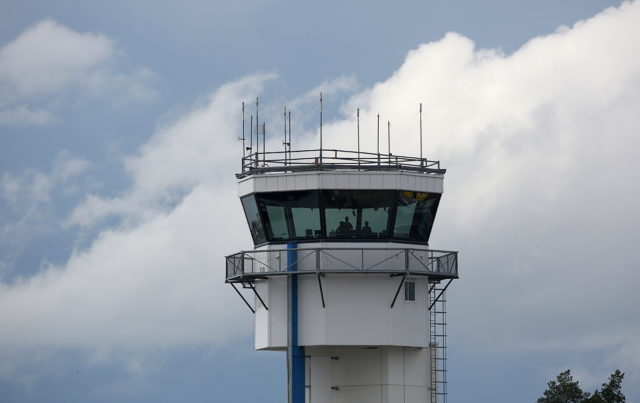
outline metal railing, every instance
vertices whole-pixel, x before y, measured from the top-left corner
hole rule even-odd
[[[242,158],[242,171],[237,176],[238,178],[257,173],[278,172],[288,172],[329,169],[374,170],[404,170],[432,174],[444,174],[446,170],[440,168],[440,162],[422,158],[396,155],[333,149],[311,149],[309,150],[258,152],[250,154]]]
[[[256,278],[266,277],[276,275],[305,274],[351,273],[355,274],[376,273],[423,275],[436,279],[449,279],[458,278],[458,267],[457,252],[425,249],[399,248],[300,248],[296,249],[278,249],[243,251],[226,257],[226,283],[250,281]],[[287,254],[292,251],[298,252],[296,262],[287,263]],[[294,266],[296,271],[290,271]]]

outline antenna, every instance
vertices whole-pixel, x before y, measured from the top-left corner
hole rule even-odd
[[[250,115],[250,142],[249,151],[250,149],[249,156],[250,161],[251,159],[252,151],[253,147],[252,143],[253,137],[253,115]]]
[[[322,164],[322,127],[323,109],[322,96],[322,92],[320,92],[320,148],[319,163]]]
[[[285,167],[287,164],[287,113],[286,106],[284,106],[284,139],[283,143],[284,149],[284,161]]]
[[[420,162],[421,168],[423,165],[423,137],[422,118],[422,103],[420,103],[419,111],[420,113]]]
[[[380,165],[380,146],[379,142],[380,122],[380,115],[378,112],[377,117],[377,151],[378,161],[378,165]]]
[[[289,140],[288,144],[289,150],[289,162],[291,166],[291,113],[290,109],[288,113],[289,123]]]
[[[358,160],[358,165],[360,165],[360,141],[359,122],[359,108],[357,108],[357,142]]]
[[[388,121],[388,148],[389,160],[389,164],[391,164],[391,154],[392,156],[390,149],[390,121]]]
[[[267,165],[266,164],[266,123],[263,122],[262,126],[263,142],[263,166]]]
[[[258,111],[259,99],[260,98],[256,97],[256,167],[258,166],[259,160],[259,126]]]
[[[242,151],[243,157],[243,163],[244,165],[245,151],[246,153],[245,144],[245,106],[243,101],[242,103],[242,145],[243,153]]]

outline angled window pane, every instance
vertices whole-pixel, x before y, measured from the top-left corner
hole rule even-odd
[[[241,200],[246,217],[253,240],[256,245],[266,242],[263,229],[262,224],[254,196],[250,195],[242,198]]]
[[[296,192],[278,192],[262,193],[257,195],[258,205],[263,217],[268,240],[273,241],[278,241],[321,237],[320,216],[318,198],[318,193],[314,191],[300,191]]]
[[[394,230],[394,238],[422,242],[428,242],[431,230],[440,198],[441,194],[409,191],[400,191],[398,194],[398,205],[396,215]]]

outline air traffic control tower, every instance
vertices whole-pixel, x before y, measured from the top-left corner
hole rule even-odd
[[[254,315],[255,349],[287,351],[288,403],[443,403],[447,397],[446,360],[446,309],[445,290],[458,275],[457,252],[430,249],[429,239],[443,191],[444,170],[438,161],[398,155],[329,149],[292,151],[286,137],[286,117],[285,113],[285,150],[280,152],[250,151],[243,157],[241,172],[237,174],[238,191],[255,248],[226,256],[226,281],[237,291]]]

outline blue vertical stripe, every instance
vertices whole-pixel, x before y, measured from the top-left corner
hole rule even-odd
[[[293,403],[305,403],[305,360],[304,347],[298,346],[298,279],[297,275],[290,275],[291,287],[291,330],[291,340],[292,346],[291,350],[292,354],[291,360],[292,366],[292,395]],[[287,263],[288,271],[297,271],[297,242],[291,242],[287,244]]]

